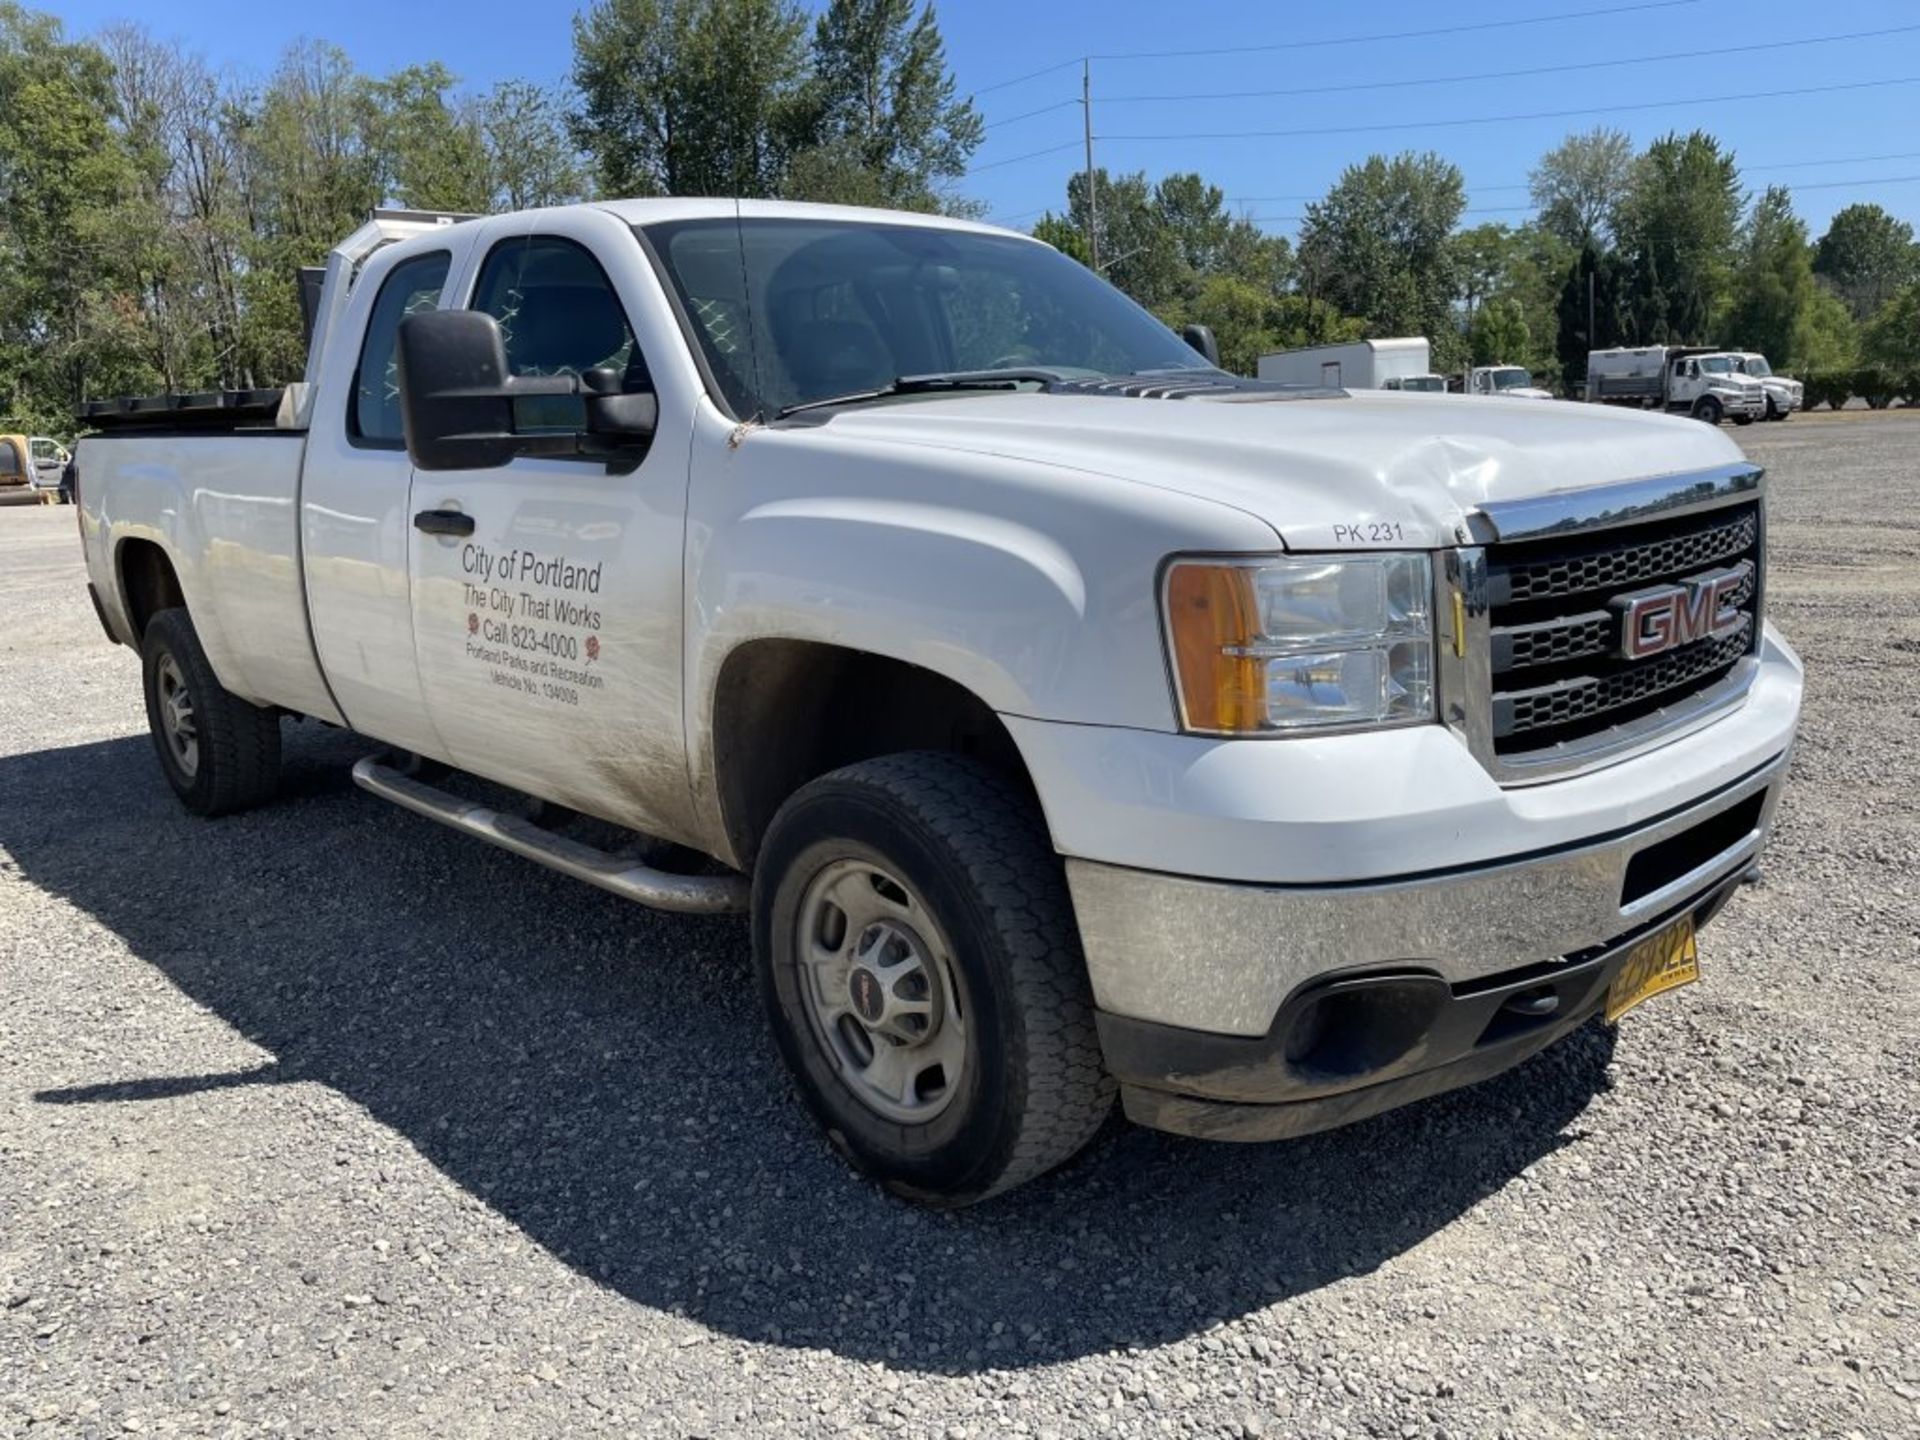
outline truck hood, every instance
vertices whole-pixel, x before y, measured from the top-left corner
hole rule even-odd
[[[837,412],[820,428],[845,439],[948,449],[1098,473],[1236,507],[1267,522],[1289,548],[1433,548],[1462,542],[1466,516],[1482,504],[1720,466],[1743,458],[1721,431],[1693,420],[1577,403],[1359,390],[1344,397],[1212,400],[1018,393],[948,397]]]

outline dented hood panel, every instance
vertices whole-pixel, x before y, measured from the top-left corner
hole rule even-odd
[[[1580,403],[1363,391],[1345,397],[1211,401],[1027,393],[956,397],[841,411],[822,427],[830,434],[1007,457],[1100,473],[1233,506],[1266,520],[1290,549],[1438,547],[1463,542],[1465,517],[1482,503],[1709,468],[1742,459],[1727,434],[1697,421]]]

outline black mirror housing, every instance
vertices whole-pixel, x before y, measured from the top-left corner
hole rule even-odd
[[[657,401],[652,391],[625,392],[613,371],[592,371],[586,376],[516,377],[509,374],[500,328],[494,317],[472,310],[434,310],[408,317],[397,329],[397,365],[405,443],[413,464],[424,471],[500,468],[518,455],[602,455],[632,459],[649,442],[657,424]],[[552,406],[526,406],[532,430],[522,431],[517,420],[520,402],[573,396],[584,402],[584,430],[562,431],[540,421],[551,419]]]
[[[481,312],[459,310],[433,310],[410,316],[398,326],[397,367],[405,441],[412,462],[422,470],[484,469],[505,465],[516,453],[510,385],[503,342],[497,322]]]
[[[1182,328],[1182,337],[1189,346],[1207,359],[1209,363],[1217,368],[1221,365],[1217,341],[1209,326],[1198,324],[1188,324]]]

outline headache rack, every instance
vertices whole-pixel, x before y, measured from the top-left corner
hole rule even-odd
[[[1752,682],[1761,641],[1764,576],[1763,471],[1742,463],[1707,472],[1486,505],[1471,521],[1481,543],[1449,553],[1438,581],[1443,631],[1439,675],[1444,718],[1494,776],[1504,784],[1529,783],[1589,770],[1686,734],[1739,702]]]

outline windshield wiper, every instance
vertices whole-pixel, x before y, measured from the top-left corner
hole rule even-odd
[[[862,403],[896,396],[970,390],[1014,389],[1021,384],[1053,384],[1061,378],[1056,372],[1038,369],[995,369],[991,370],[942,372],[898,377],[880,388],[793,403],[779,409],[774,417],[779,420],[804,411],[841,405]]]

